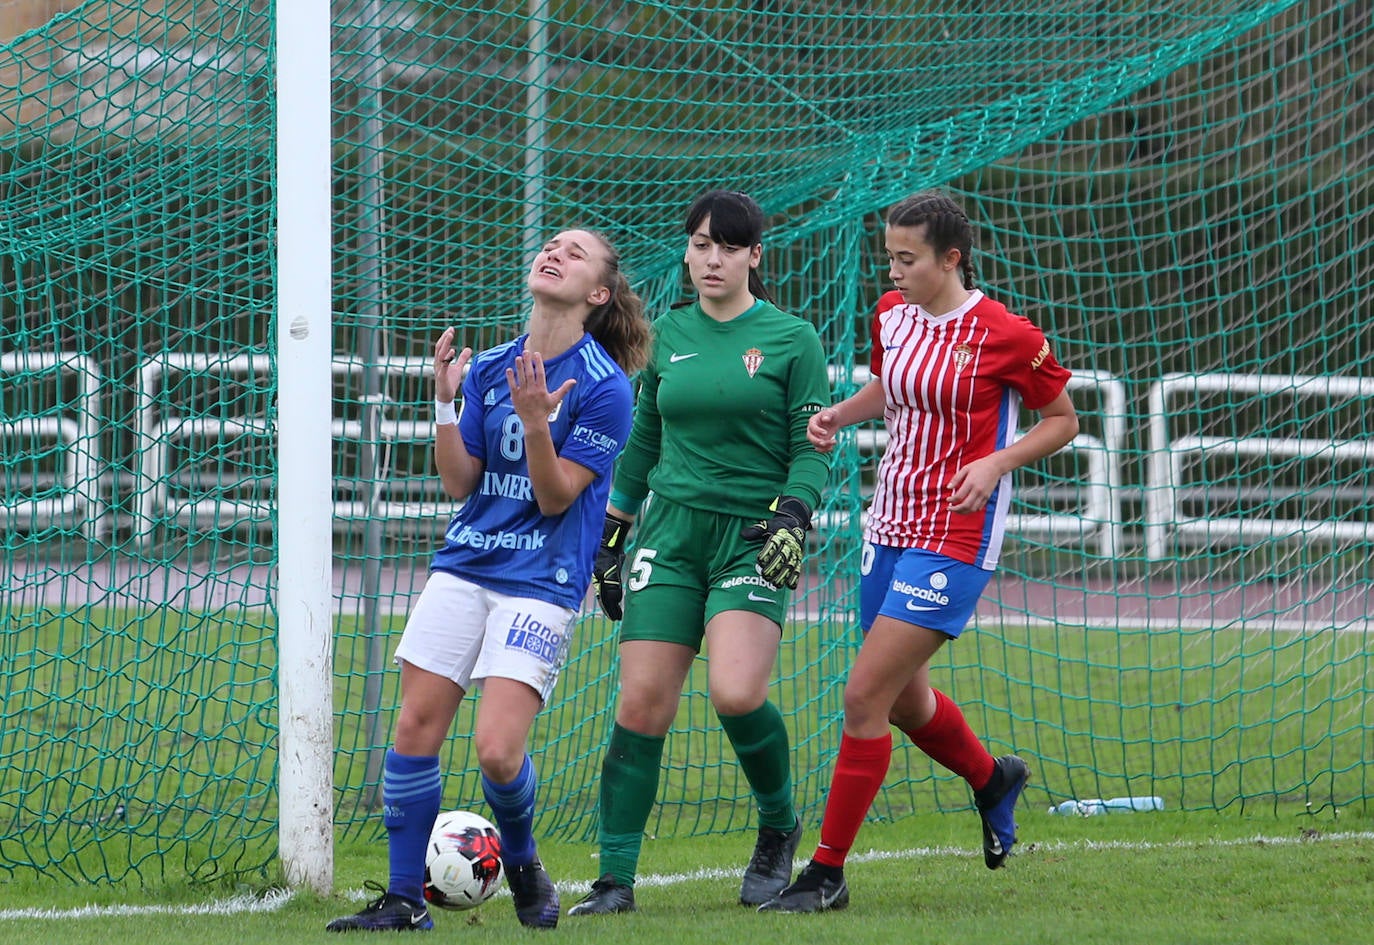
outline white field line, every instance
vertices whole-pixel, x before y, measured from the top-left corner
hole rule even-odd
[[[1293,836],[1273,837],[1258,835],[1248,838],[1202,842],[1194,841],[1172,841],[1167,843],[1083,840],[1028,844],[1032,851],[1022,855],[1035,855],[1041,852],[1115,850],[1147,850],[1265,845],[1284,846],[1308,843],[1345,840],[1374,841],[1374,832],[1321,832],[1311,837]],[[847,863],[911,860],[950,857],[982,857],[981,847],[946,847],[921,847],[895,851],[870,850],[862,853],[850,853]],[[636,888],[666,887],[688,882],[738,879],[740,869],[702,868],[682,873],[641,875],[635,879]],[[585,893],[590,887],[590,879],[580,882],[560,881],[555,884],[562,893]],[[360,902],[375,897],[376,893],[357,888],[349,897]],[[798,857],[797,867],[804,865],[806,858]],[[497,895],[508,895],[504,885]]]
[[[1257,835],[1250,838],[1201,842],[1189,841],[1173,841],[1166,843],[1115,841],[1104,842],[1085,840],[1028,844],[1034,854],[1072,850],[1138,850],[1266,845],[1281,846],[1337,840],[1374,840],[1374,832],[1324,832],[1309,838],[1297,836],[1271,837]],[[862,853],[850,853],[846,863],[856,863],[948,857],[982,857],[982,849],[966,846],[920,847],[897,851],[870,850]],[[636,887],[652,887],[669,886],[684,882],[703,880],[734,879],[740,875],[738,869],[705,868],[688,873],[674,874],[651,874],[636,878]],[[571,888],[570,884],[558,883],[560,890]],[[796,865],[802,866],[807,859],[799,858]]]
[[[272,912],[285,906],[293,897],[290,890],[272,890],[262,896],[239,896],[207,903],[169,906],[90,905],[67,909],[0,909],[0,920],[13,919],[32,920],[154,915],[228,915]],[[1175,841],[1160,843],[1145,841],[1061,841],[1031,844],[1030,856],[1045,851],[1148,850],[1265,845],[1282,846],[1349,840],[1374,841],[1374,832],[1318,832],[1305,836],[1264,836],[1203,842]],[[850,855],[847,862],[854,863],[909,860],[942,857],[964,857],[981,856],[981,849],[946,847],[919,847],[896,851],[871,850]],[[688,872],[644,875],[636,879],[636,887],[665,887],[691,882],[736,879],[739,869],[702,868]],[[577,882],[557,882],[560,892],[574,893],[588,889],[591,881]],[[365,901],[374,897],[376,892],[356,888],[345,896],[351,900]],[[498,895],[509,895],[504,886]]]
[[[0,920],[13,919],[31,920],[116,917],[153,915],[216,916],[274,912],[291,900],[293,893],[289,890],[273,889],[260,896],[239,895],[226,899],[198,904],[166,905],[88,905],[73,908],[15,909],[0,910]]]

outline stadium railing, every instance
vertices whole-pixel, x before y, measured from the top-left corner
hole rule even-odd
[[[1271,436],[1236,421],[1261,398],[1319,399],[1326,405],[1352,404],[1360,411],[1374,406],[1374,377],[1212,374],[1170,374],[1149,385],[1147,463],[1143,531],[1147,559],[1169,558],[1174,544],[1287,540],[1374,541],[1374,526],[1362,512],[1370,498],[1363,486],[1341,486],[1340,464],[1374,467],[1374,442],[1334,435]],[[173,378],[193,373],[243,381],[266,375],[272,367],[266,355],[167,354],[145,360],[138,369],[136,469],[132,492],[133,532],[146,543],[158,525],[172,523],[194,530],[269,526],[273,501],[269,490],[218,471],[213,481],[201,479],[201,469],[178,470],[171,459],[177,442],[195,439],[216,441],[229,453],[242,437],[270,450],[276,432],[266,414],[215,416],[178,412]],[[0,353],[0,379],[53,375],[54,392],[39,415],[0,419],[0,432],[15,454],[53,453],[58,459],[36,464],[27,479],[15,476],[0,508],[4,530],[22,531],[59,521],[76,521],[87,538],[102,538],[112,526],[106,511],[108,480],[100,475],[101,371],[92,359],[70,351]],[[1109,372],[1075,371],[1069,389],[1097,396],[1094,432],[1081,432],[1065,450],[1080,457],[1081,480],[1040,487],[1029,494],[1049,512],[1012,514],[1008,531],[1054,542],[1083,541],[1106,557],[1123,550],[1122,473],[1126,433],[1126,386]],[[397,409],[413,412],[414,406],[381,393],[357,398],[358,416],[332,420],[332,434],[350,458],[336,473],[334,516],[340,527],[364,518],[401,519],[444,518],[455,507],[426,472],[397,475],[398,452],[427,452],[432,421],[394,418]],[[423,357],[387,357],[375,366],[384,378],[423,381],[433,373],[431,360]],[[1202,475],[1208,462],[1243,463],[1247,456],[1269,471],[1273,460],[1290,461],[1276,476]],[[852,431],[862,462],[871,467],[888,443],[885,429],[875,424]],[[361,378],[367,365],[346,356],[332,362],[335,380]],[[867,367],[832,371],[832,383],[843,379],[855,389],[871,380]],[[817,528],[842,528],[841,513],[822,512]],[[60,393],[66,382],[74,384],[71,397]],[[1218,434],[1220,420],[1235,428]],[[1309,514],[1284,514],[1299,505]],[[411,470],[425,466],[411,457]]]
[[[194,529],[228,529],[270,526],[273,507],[270,485],[263,489],[257,480],[220,475],[213,483],[201,481],[198,466],[184,472],[176,467],[172,455],[176,442],[195,438],[220,442],[223,456],[246,448],[236,442],[247,437],[251,449],[272,449],[276,437],[271,419],[264,415],[206,417],[180,414],[170,394],[175,375],[188,373],[243,380],[268,373],[271,361],[264,355],[167,354],[146,360],[140,365],[137,418],[139,451],[138,474],[134,488],[136,511],[134,529],[140,541],[147,543],[159,525],[173,524]],[[378,393],[357,397],[358,418],[333,418],[330,431],[341,451],[358,453],[352,478],[335,469],[333,514],[337,527],[371,516],[386,520],[447,517],[455,504],[444,495],[436,478],[424,475],[395,475],[399,452],[419,448],[427,458],[432,435],[432,420],[397,419],[389,415],[397,407],[413,413],[414,407]],[[432,359],[419,357],[386,357],[374,366],[384,382],[398,378],[423,379],[432,375]],[[355,386],[368,367],[361,360],[335,357],[331,372],[336,381],[349,378]]]
[[[1374,377],[1210,373],[1177,374],[1155,381],[1149,388],[1149,473],[1145,506],[1145,546],[1148,559],[1163,560],[1174,554],[1173,542],[1192,544],[1271,542],[1289,539],[1374,542],[1374,524],[1369,519],[1370,491],[1361,482],[1374,462],[1374,441],[1337,436],[1343,409],[1352,429],[1361,429],[1359,417],[1374,408]],[[1274,436],[1275,426],[1309,433],[1318,428],[1323,435]],[[1228,463],[1222,474],[1208,473],[1207,463]],[[1188,421],[1199,429],[1181,433],[1177,428]],[[1308,407],[1314,399],[1320,402],[1316,411]],[[1342,479],[1357,484],[1341,487]]]
[[[11,352],[0,354],[0,385],[10,376],[32,385],[35,375],[54,374],[52,391],[45,396],[27,399],[38,403],[33,415],[0,420],[0,441],[4,442],[5,463],[11,472],[6,493],[0,499],[0,521],[6,531],[26,531],[55,523],[79,521],[82,534],[92,540],[102,537],[107,527],[99,486],[100,454],[99,438],[101,374],[94,360],[74,352]],[[75,394],[69,401],[62,393],[63,376],[75,378]],[[45,456],[56,450],[59,460],[50,468]]]
[[[243,383],[268,374],[272,364],[266,355],[168,353],[144,360],[138,368],[135,474],[131,489],[132,529],[141,544],[149,542],[159,525],[173,524],[196,531],[268,527],[274,500],[259,479],[235,478],[232,462],[221,465],[211,481],[203,478],[204,464],[182,471],[173,460],[177,443],[193,440],[218,442],[223,456],[252,449],[271,449],[276,433],[266,413],[212,416],[178,409],[176,379],[182,375],[210,376]],[[351,456],[354,475],[336,469],[334,517],[340,527],[373,515],[387,520],[447,517],[455,507],[430,475],[396,475],[397,451],[428,451],[432,421],[395,419],[391,411],[414,408],[382,393],[357,398],[359,417],[332,420],[332,435]],[[57,482],[34,481],[34,494],[5,499],[7,528],[22,528],[24,520],[43,522],[84,512],[85,532],[92,537],[107,531],[99,477],[100,371],[90,359],[68,352],[0,355],[0,373],[31,372],[54,366],[78,376],[79,390],[68,415],[11,420],[0,425],[0,434],[42,437],[60,444],[65,459]],[[1077,371],[1070,383],[1071,390],[1094,390],[1100,399],[1100,432],[1082,433],[1065,449],[1083,458],[1083,481],[1040,490],[1055,512],[1011,515],[1009,530],[1053,541],[1089,541],[1103,556],[1115,555],[1123,543],[1120,498],[1126,397],[1124,384],[1107,372]],[[383,377],[424,380],[432,375],[432,361],[422,357],[387,357],[375,366]],[[887,445],[887,433],[880,426],[855,429],[855,443],[865,463],[872,464]],[[331,369],[335,379],[359,379],[367,366],[352,358],[335,358]],[[857,367],[846,378],[856,389],[870,380],[868,368]],[[837,513],[821,513],[817,527],[842,527]]]

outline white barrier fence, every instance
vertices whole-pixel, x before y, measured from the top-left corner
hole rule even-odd
[[[16,454],[55,453],[54,472],[11,486],[0,505],[0,530],[27,531],[61,520],[79,521],[82,533],[94,541],[121,527],[146,543],[161,524],[197,531],[270,526],[274,499],[270,477],[236,477],[223,458],[239,452],[271,454],[277,432],[266,414],[209,416],[179,404],[178,379],[192,375],[241,384],[266,380],[272,364],[264,355],[166,354],[145,360],[138,370],[135,469],[127,505],[133,511],[117,523],[107,511],[113,486],[101,466],[101,371],[89,358],[73,352],[23,353],[0,354],[0,383],[30,383],[35,374],[69,380],[76,393],[19,418],[0,417],[0,435]],[[1188,478],[1191,463],[1223,457],[1257,457],[1374,466],[1374,441],[1320,436],[1214,435],[1180,430],[1180,418],[1191,409],[1198,418],[1238,408],[1237,396],[1291,397],[1295,406],[1312,397],[1326,404],[1352,402],[1367,411],[1374,396],[1374,378],[1220,374],[1171,374],[1149,385],[1148,436],[1142,518],[1137,527],[1147,559],[1165,560],[1178,544],[1304,540],[1374,542],[1374,524],[1367,513],[1374,499],[1354,487],[1354,500],[1322,517],[1190,515],[1188,502],[1203,493],[1225,498],[1263,489],[1272,507],[1330,487],[1321,481],[1300,486]],[[1063,451],[1077,454],[1078,479],[1041,492],[1051,511],[1012,514],[1008,531],[1052,543],[1082,545],[1109,559],[1124,553],[1128,523],[1123,520],[1123,467],[1129,459],[1126,441],[1127,391],[1125,382],[1107,372],[1077,371],[1069,388],[1096,396],[1096,431],[1080,433]],[[382,394],[358,399],[359,417],[331,421],[336,448],[357,452],[355,481],[369,484],[362,499],[349,494],[346,477],[337,472],[333,517],[341,526],[363,518],[444,520],[455,507],[433,476],[398,473],[395,461],[405,451],[422,450],[427,469],[431,419],[398,419],[395,412],[417,413],[414,405]],[[433,372],[430,358],[389,356],[373,366],[385,385],[400,378],[422,384]],[[866,465],[875,461],[887,445],[887,432],[879,426],[848,431]],[[182,468],[175,462],[179,445],[216,450],[209,461]],[[357,381],[369,366],[348,358],[334,359],[333,378]],[[832,383],[855,389],[871,380],[867,368],[845,373],[832,368]],[[836,512],[818,516],[818,528],[843,526]]]
[[[273,501],[269,492],[234,499],[234,484],[214,483],[209,489],[174,471],[170,458],[175,443],[197,437],[225,443],[246,436],[264,451],[271,449],[276,433],[267,417],[211,418],[181,415],[168,391],[177,374],[213,375],[241,379],[266,375],[272,366],[268,357],[257,355],[223,357],[169,354],[143,362],[139,372],[138,411],[139,473],[134,490],[137,507],[134,528],[140,540],[147,540],[160,523],[191,527],[210,521],[217,528],[270,525]],[[391,463],[396,447],[408,445],[428,450],[433,435],[432,420],[396,419],[389,414],[401,406],[383,395],[361,403],[363,418],[355,420],[333,419],[330,432],[335,441],[366,444],[373,460],[358,474],[377,486],[371,500],[335,498],[332,515],[340,524],[371,516],[387,519],[445,518],[455,506],[432,476],[424,480],[426,495],[393,494],[397,481]],[[384,378],[428,378],[433,374],[432,359],[416,357],[387,357],[373,366]],[[362,362],[337,357],[332,363],[333,378],[358,378],[367,367]]]
[[[34,375],[52,374],[58,386],[67,377],[76,379],[76,394],[68,410],[60,397],[36,415],[8,419],[0,411],[0,436],[6,464],[20,488],[0,500],[0,524],[4,531],[27,531],[61,521],[80,520],[82,533],[89,539],[101,538],[107,528],[98,486],[100,463],[99,435],[101,374],[93,359],[71,352],[10,352],[0,354],[0,384],[9,385],[14,378],[30,384]],[[57,475],[45,476],[31,466],[25,482],[23,457],[35,457],[46,444],[60,454]]]
[[[1204,481],[1189,486],[1185,481],[1185,465],[1191,457],[1248,456],[1317,461],[1327,468],[1342,461],[1356,461],[1368,469],[1374,464],[1374,439],[1338,439],[1334,435],[1302,437],[1179,435],[1173,433],[1182,405],[1196,405],[1205,394],[1223,394],[1212,414],[1238,408],[1233,395],[1284,397],[1292,401],[1291,416],[1303,417],[1298,405],[1312,398],[1327,406],[1344,401],[1361,406],[1366,417],[1374,404],[1358,402],[1374,400],[1374,378],[1333,376],[1218,374],[1170,374],[1152,384],[1149,393],[1149,482],[1146,494],[1144,531],[1146,556],[1155,561],[1171,556],[1171,541],[1200,545],[1218,541],[1269,542],[1290,539],[1374,542],[1374,525],[1368,517],[1374,493],[1357,486],[1347,508],[1338,501],[1326,501],[1326,515],[1319,517],[1286,517],[1246,515],[1197,517],[1187,513],[1185,499],[1198,491],[1217,490],[1217,484]],[[1337,495],[1332,488],[1333,475],[1297,487],[1269,482],[1267,498],[1272,506],[1309,494]]]

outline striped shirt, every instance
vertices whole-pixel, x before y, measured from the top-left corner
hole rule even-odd
[[[873,322],[872,372],[883,384],[886,398],[885,421],[890,440],[879,466],[877,483],[866,521],[865,539],[877,545],[923,548],[992,571],[997,565],[1011,499],[1011,475],[1004,475],[983,510],[973,514],[951,512],[949,482],[959,469],[1014,442],[1020,403],[1035,410],[1053,401],[1064,389],[1071,373],[1057,362],[1041,329],[976,290],[960,308],[936,317],[892,291],[880,298]]]

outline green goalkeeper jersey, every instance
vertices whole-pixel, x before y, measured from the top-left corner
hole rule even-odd
[[[725,323],[708,317],[697,303],[669,311],[654,321],[652,358],[641,374],[632,432],[615,471],[612,505],[633,512],[649,492],[689,507],[743,517],[762,516],[777,495],[794,495],[816,509],[829,472],[830,457],[815,450],[805,435],[810,416],[831,402],[825,355],[816,329],[808,321],[785,313],[760,299],[748,311]]]

